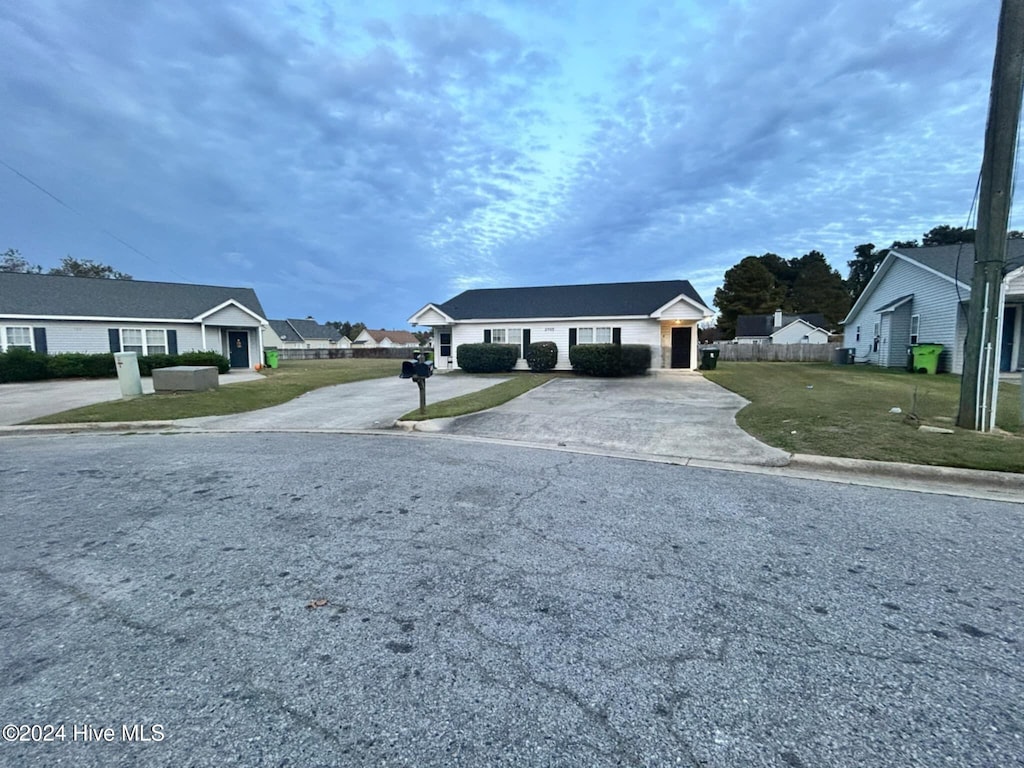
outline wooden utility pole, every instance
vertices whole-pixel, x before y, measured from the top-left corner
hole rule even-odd
[[[957,423],[960,427],[985,431],[994,423],[998,377],[1002,307],[1002,285],[1006,251],[1006,239],[1011,201],[1015,150],[1021,110],[1022,86],[1024,82],[1024,0],[1003,0],[999,20],[982,167],[975,249],[975,259],[970,298],[964,363]]]

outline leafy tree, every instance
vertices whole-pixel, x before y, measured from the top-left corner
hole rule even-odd
[[[327,321],[326,324],[334,327],[344,336],[354,341],[366,326],[361,322],[352,323],[348,321]]]
[[[854,249],[855,259],[846,262],[850,270],[846,283],[851,300],[855,302],[863,292],[871,278],[888,253],[889,249],[876,250],[873,243],[857,245]],[[898,247],[896,243],[892,247]]]
[[[1007,234],[1007,239],[1024,239],[1024,232],[1017,230],[1010,230]]]
[[[67,255],[62,259],[59,267],[51,268],[47,274],[81,277],[129,280],[133,279],[131,275],[116,270],[110,266],[94,262],[87,259],[79,260]]]
[[[893,249],[909,249],[921,247],[919,243],[915,238],[911,240],[903,241],[894,241],[890,248]]]
[[[40,273],[42,268],[37,265],[31,265],[20,253],[17,249],[9,248],[0,257],[0,272],[17,273]]]
[[[793,311],[791,304],[792,289],[798,275],[794,260],[786,260],[774,253],[768,252],[756,258],[765,266],[775,279],[777,284],[784,290],[783,298],[778,307],[773,309],[781,308],[787,311]]]
[[[823,314],[830,329],[836,328],[849,311],[851,304],[850,296],[842,276],[830,266],[821,252],[813,250],[798,259],[792,259],[789,263],[791,269],[796,276],[790,291],[789,302],[789,310],[799,314],[816,312]]]
[[[748,256],[725,273],[723,286],[715,290],[714,303],[720,310],[718,326],[727,339],[735,336],[737,318],[741,315],[770,313],[779,308],[786,293],[786,286],[780,286],[774,276],[758,257]]]
[[[430,344],[433,335],[431,331],[413,331],[412,333],[416,338],[419,345],[424,346]]]
[[[948,245],[962,243],[973,243],[975,240],[975,230],[961,227],[954,227],[947,225],[940,225],[923,234],[923,246]]]

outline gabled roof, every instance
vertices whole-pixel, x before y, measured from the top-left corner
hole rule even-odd
[[[874,310],[877,313],[883,313],[890,312],[908,302],[913,300],[915,294],[909,294],[895,299],[889,302],[885,305]]]
[[[711,311],[687,280],[639,282],[487,289],[472,289],[464,292],[435,307],[455,320],[478,319],[561,318],[580,317],[650,316],[673,300],[681,296]]]
[[[264,311],[253,289],[247,288],[67,276],[0,272],[0,315],[16,315],[32,317],[91,317],[178,320],[192,320],[214,308],[229,302],[237,303],[261,319],[265,318]]]
[[[781,326],[774,326],[775,314],[749,315],[737,317],[736,337],[767,337],[779,329],[786,327],[797,321],[802,321],[816,328],[827,330],[824,316],[820,313],[809,313],[805,314],[783,314]]]
[[[396,344],[419,344],[418,340],[415,335],[408,331],[402,330],[383,330],[385,329],[376,330],[366,329],[366,333],[372,337],[378,343],[382,342],[386,337]]]
[[[289,319],[286,321],[303,340],[324,339],[335,342],[341,339],[341,334],[338,329],[332,326],[321,325],[311,318],[305,319]]]

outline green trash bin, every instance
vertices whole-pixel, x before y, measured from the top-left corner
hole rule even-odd
[[[918,344],[912,346],[913,364],[913,371],[919,373],[936,374],[938,365],[939,357],[944,348],[942,344]]]
[[[717,359],[719,355],[719,349],[716,347],[706,347],[701,350],[701,363],[700,368],[703,370],[715,370],[717,365]]]
[[[266,365],[273,369],[277,369],[279,365],[279,354],[277,348],[267,348],[265,351]]]

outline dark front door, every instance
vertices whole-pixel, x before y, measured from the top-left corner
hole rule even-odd
[[[692,331],[692,327],[673,327],[671,334],[671,368],[691,368],[691,351]]]
[[[250,364],[249,359],[249,336],[247,331],[228,331],[229,359],[232,368],[248,368]]]
[[[1007,372],[1012,370],[1012,358],[1014,334],[1016,323],[1016,319],[1017,307],[1005,307],[1002,332],[1001,343],[1000,371]]]

